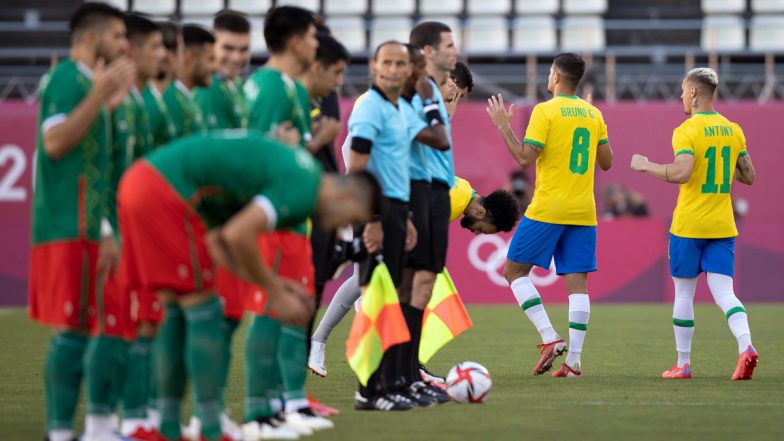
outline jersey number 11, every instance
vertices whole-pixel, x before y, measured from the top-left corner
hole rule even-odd
[[[722,172],[723,170],[722,182],[720,186],[716,183],[716,169],[717,157],[716,153],[717,147],[711,146],[706,150],[705,157],[708,161],[708,165],[705,183],[701,187],[702,194],[726,194],[730,193],[731,183],[732,176],[730,172],[730,158],[731,150],[730,146],[726,146],[722,147],[721,152]]]

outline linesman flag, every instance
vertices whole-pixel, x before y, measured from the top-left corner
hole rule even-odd
[[[360,306],[353,321],[346,347],[346,356],[349,364],[363,386],[367,386],[367,381],[380,365],[384,352],[391,346],[409,341],[410,335],[401,310],[396,290],[387,266],[382,262],[374,270],[370,282],[362,296]]]
[[[425,365],[438,350],[463,332],[471,328],[473,324],[463,303],[446,268],[438,275],[434,285],[432,296],[425,309],[420,347],[418,356],[421,363]]]

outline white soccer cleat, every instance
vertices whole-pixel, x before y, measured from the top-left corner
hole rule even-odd
[[[243,431],[229,416],[225,411],[220,414],[220,424],[222,433],[227,436],[231,439],[235,441],[243,441]]]
[[[188,425],[181,428],[181,437],[186,440],[191,441],[200,441],[201,437],[201,422],[197,417],[193,416],[190,419],[190,420]]]
[[[284,417],[286,426],[292,428],[301,434],[305,434],[309,435],[316,431],[330,429],[334,428],[334,423],[329,419],[316,415],[309,407],[295,412],[287,412]]]
[[[315,374],[321,377],[327,377],[327,371],[325,359],[326,343],[319,342],[311,339],[311,347],[308,362],[308,368]]]
[[[256,421],[252,421],[243,425],[241,429],[245,441],[276,440],[296,440],[300,438],[300,435],[296,432],[285,426],[278,426],[278,427],[265,423],[260,423]]]

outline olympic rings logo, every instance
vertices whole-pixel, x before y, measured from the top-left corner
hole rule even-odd
[[[509,242],[496,235],[480,235],[475,237],[470,241],[467,252],[469,260],[473,267],[480,271],[484,272],[492,283],[498,286],[508,286],[503,270],[507,252],[509,247]],[[551,259],[550,265],[545,274],[540,274],[541,270],[535,267],[530,273],[529,276],[533,284],[537,286],[544,287],[554,284],[558,279],[554,263]],[[484,257],[481,252],[482,248],[490,247],[492,251]]]

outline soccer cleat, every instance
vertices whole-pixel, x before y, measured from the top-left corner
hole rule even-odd
[[[325,358],[326,343],[311,340],[311,345],[308,362],[308,367],[311,372],[321,377],[327,377],[327,371]]]
[[[394,394],[381,395],[373,398],[367,398],[362,396],[359,392],[355,392],[355,409],[360,410],[400,411],[410,410],[414,408],[414,404],[408,398]]]
[[[276,440],[295,440],[301,438],[298,433],[291,429],[270,418],[263,418],[259,420],[250,422],[241,426],[245,441]]]
[[[436,383],[445,384],[445,378],[437,375],[429,371],[424,365],[420,364],[419,368],[419,372],[420,376],[424,382],[429,383]]]
[[[334,423],[330,420],[314,413],[311,408],[307,407],[294,412],[289,412],[285,414],[285,421],[288,426],[297,427],[305,427],[311,430],[312,432],[334,428]]]
[[[409,398],[417,407],[427,407],[432,406],[438,404],[437,399],[425,393],[423,389],[416,382],[403,390],[400,394],[405,396]]]
[[[188,425],[181,428],[181,436],[184,440],[191,441],[200,441],[201,423],[199,419],[195,416],[191,416],[190,420]]]
[[[147,428],[140,426],[132,433],[125,435],[129,438],[134,441],[167,441],[157,430],[151,428]]]
[[[555,359],[559,356],[563,355],[567,350],[566,343],[561,339],[549,343],[537,345],[541,355],[539,360],[533,369],[534,375],[541,375],[550,369]]]
[[[226,412],[222,412],[220,415],[220,424],[222,433],[228,436],[231,440],[236,441],[242,441],[243,437],[242,429],[232,420]]]
[[[85,434],[80,437],[78,441],[133,441],[132,439],[124,436],[119,433],[115,432],[109,432],[101,434],[89,436]]]
[[[757,366],[759,357],[757,352],[752,345],[749,345],[739,356],[737,367],[730,380],[751,380],[755,367]]]
[[[677,367],[677,362],[672,368],[662,373],[661,377],[665,379],[688,379],[692,378],[691,369],[689,362],[685,364],[681,367]]]
[[[318,415],[323,417],[327,417],[340,414],[339,409],[328,406],[320,402],[312,396],[308,396],[308,402],[312,410]]]
[[[416,382],[411,385],[410,388],[415,390],[422,394],[435,400],[436,404],[442,404],[446,403],[450,401],[449,397],[445,390],[427,383],[419,381],[421,382]]]
[[[552,373],[552,377],[554,378],[577,377],[581,376],[581,372],[579,364],[576,364],[574,368],[570,367],[565,362],[560,368]]]

